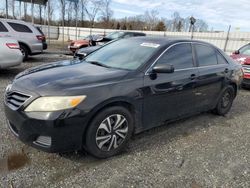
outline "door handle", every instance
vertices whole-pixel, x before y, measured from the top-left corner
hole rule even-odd
[[[229,72],[229,69],[227,67],[224,72],[227,73]]]
[[[197,78],[198,77],[194,74],[191,74],[190,79],[193,80]]]

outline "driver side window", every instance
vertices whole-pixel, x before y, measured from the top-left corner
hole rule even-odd
[[[178,44],[172,47],[163,54],[157,62],[156,64],[158,65],[165,64],[173,65],[175,69],[176,70],[181,69],[185,69],[194,67],[193,59],[192,50],[191,44],[187,43],[182,43],[184,44]]]

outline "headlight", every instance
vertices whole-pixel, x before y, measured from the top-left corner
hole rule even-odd
[[[86,99],[86,96],[59,96],[57,97],[41,97],[32,102],[25,110],[27,112],[49,112],[62,110],[69,109],[73,108],[80,104],[80,103]]]

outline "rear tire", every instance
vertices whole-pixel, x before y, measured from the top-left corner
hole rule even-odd
[[[21,44],[20,47],[21,52],[23,55],[23,61],[26,61],[28,59],[29,51],[27,47]]]
[[[87,131],[86,136],[85,148],[90,154],[98,158],[107,158],[118,154],[125,149],[126,146],[133,133],[134,121],[132,116],[130,112],[126,108],[119,106],[110,107],[105,109],[96,115],[93,120],[90,124]]]
[[[230,86],[226,88],[222,93],[220,97],[216,107],[213,111],[215,114],[223,116],[227,114],[230,110],[232,106],[233,101],[235,97],[235,89],[231,86]]]

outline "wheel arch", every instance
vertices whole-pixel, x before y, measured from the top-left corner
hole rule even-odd
[[[135,106],[131,99],[124,98],[115,98],[106,101],[98,105],[92,110],[91,110],[89,118],[87,119],[86,126],[83,133],[82,142],[83,147],[85,142],[84,138],[88,128],[91,123],[97,114],[101,112],[103,110],[110,107],[117,106],[121,106],[125,108],[130,111],[132,116],[134,120],[134,128],[133,133],[135,133],[137,128],[138,128],[141,123],[140,119],[141,115],[139,114],[139,110],[136,109],[136,104]]]
[[[20,41],[18,41],[19,45],[21,46],[22,45],[26,47],[28,50],[30,56],[31,54],[31,50],[29,46],[25,43]]]

